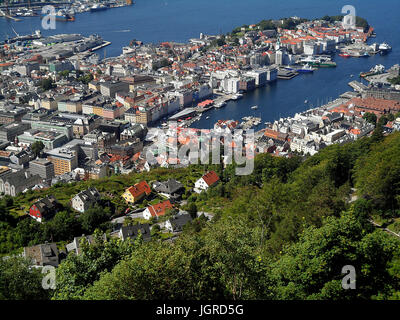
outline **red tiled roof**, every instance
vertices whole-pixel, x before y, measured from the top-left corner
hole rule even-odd
[[[205,181],[208,186],[210,186],[214,184],[218,181],[220,180],[218,176],[214,171],[211,171],[207,173],[202,177],[204,181]]]
[[[152,216],[152,217],[161,216],[165,215],[165,214],[168,209],[172,209],[173,206],[172,205],[169,200],[166,200],[166,201],[150,206],[147,208]]]
[[[138,197],[142,195],[144,192],[147,195],[151,193],[151,190],[149,186],[146,181],[141,181],[133,186],[129,187],[127,191],[129,191],[132,195],[134,197]]]

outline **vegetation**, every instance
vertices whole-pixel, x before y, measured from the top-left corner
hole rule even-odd
[[[94,233],[97,240],[93,246],[82,244],[81,255],[70,254],[57,269],[57,289],[48,293],[52,299],[334,299],[400,299],[400,241],[398,237],[372,225],[371,220],[391,222],[394,228],[400,217],[400,132],[384,137],[379,122],[373,135],[345,145],[333,145],[306,159],[295,157],[288,159],[262,154],[255,157],[254,172],[248,176],[235,176],[236,163],[224,168],[219,165],[195,165],[180,169],[156,169],[149,172],[114,176],[110,178],[67,185],[58,185],[51,188],[21,195],[13,199],[7,197],[0,200],[2,254],[18,250],[21,246],[49,241],[69,241],[73,235]],[[209,222],[203,215],[186,225],[182,234],[172,243],[163,240],[170,236],[154,226],[152,232],[153,240],[143,243],[140,237],[134,241],[122,241],[109,237],[105,242],[100,236],[111,229],[108,222],[113,214],[123,213],[126,207],[120,196],[126,187],[140,181],[168,180],[171,176],[184,184],[187,203],[184,207],[194,217],[198,211],[213,212],[214,218]],[[39,195],[52,194],[61,199],[64,209],[51,221],[40,224],[28,218],[23,219],[10,212],[14,208],[32,201]],[[78,217],[68,206],[69,197],[90,185],[95,186],[109,202],[108,209],[102,205]],[[215,170],[222,180],[218,185],[200,194],[191,194],[194,183],[205,170]],[[342,269],[344,265],[353,265],[356,270],[357,290],[342,290]],[[12,295],[22,298],[24,294],[16,293],[11,288],[8,297]],[[136,223],[131,219],[126,219],[125,225]],[[351,195],[356,195],[358,199],[351,202]],[[32,286],[28,290],[41,290]]]

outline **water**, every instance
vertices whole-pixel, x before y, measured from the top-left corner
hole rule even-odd
[[[233,119],[238,120],[247,115],[261,116],[263,122],[270,121],[318,106],[338,97],[341,93],[352,90],[347,83],[357,79],[360,72],[367,71],[378,63],[388,67],[400,62],[400,0],[355,0],[351,1],[293,0],[282,1],[278,0],[204,0],[200,1],[180,0],[137,0],[134,6],[112,9],[103,12],[76,14],[76,22],[57,22],[57,30],[42,30],[43,35],[62,33],[80,33],[84,35],[98,34],[113,44],[97,52],[102,56],[116,56],[122,53],[121,49],[133,39],[156,43],[166,41],[186,42],[191,38],[199,36],[200,32],[207,34],[229,33],[234,27],[258,22],[263,19],[276,19],[284,17],[297,16],[313,19],[327,15],[341,15],[341,8],[348,3],[356,7],[357,15],[366,18],[375,29],[378,38],[371,38],[371,42],[388,42],[394,49],[387,57],[378,55],[368,58],[357,58],[345,59],[336,56],[337,68],[320,69],[311,74],[302,74],[291,80],[280,80],[276,83],[246,94],[241,100],[229,103],[224,107],[206,112],[200,121],[194,123],[192,127],[209,128],[219,119]],[[40,18],[32,17],[19,22],[11,21],[0,17],[0,38],[4,39],[6,35],[14,36],[13,28],[20,34],[27,34],[41,28]],[[250,108],[255,105],[260,106],[256,111]]]

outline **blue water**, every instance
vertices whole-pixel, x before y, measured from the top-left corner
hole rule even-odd
[[[56,30],[42,30],[42,34],[47,35],[62,33],[79,33],[86,35],[97,33],[113,44],[97,52],[102,56],[116,56],[121,54],[121,48],[135,38],[146,42],[178,41],[185,42],[191,38],[199,36],[200,32],[207,34],[225,33],[240,25],[255,23],[263,19],[276,19],[284,17],[296,16],[308,18],[315,18],[327,15],[339,15],[343,6],[349,3],[356,7],[357,15],[366,18],[375,29],[378,38],[371,38],[371,42],[388,42],[394,50],[387,56],[378,55],[368,58],[335,59],[338,65],[336,69],[321,69],[311,74],[303,74],[291,80],[283,80],[245,95],[243,99],[236,102],[229,102],[226,107],[209,111],[193,127],[210,128],[218,119],[232,119],[239,120],[244,116],[250,115],[261,116],[263,121],[272,121],[280,117],[284,117],[324,103],[351,89],[348,85],[349,81],[356,79],[360,72],[367,71],[376,64],[382,64],[388,67],[400,62],[400,0],[354,0],[350,1],[296,0],[245,0],[203,0],[199,1],[183,0],[137,0],[134,6],[112,9],[103,12],[76,14],[76,22],[57,22]],[[0,18],[0,39],[4,39],[6,35],[14,36],[11,26],[20,34],[27,34],[41,28],[40,18],[32,17],[16,22]],[[254,105],[260,106],[256,111],[250,108]],[[303,103],[308,99],[308,104]],[[206,116],[211,116],[206,121]]]

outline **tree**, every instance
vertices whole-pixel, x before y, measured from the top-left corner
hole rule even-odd
[[[49,291],[42,289],[42,280],[43,276],[41,273],[40,269],[32,268],[30,263],[27,259],[19,257],[8,257],[10,258],[0,259],[0,300],[41,300],[48,299]]]
[[[188,212],[192,218],[193,219],[194,219],[198,216],[197,215],[198,210],[196,204],[192,202],[192,203],[189,204],[188,208]]]
[[[41,152],[45,147],[44,143],[41,141],[35,141],[31,146],[31,148],[37,158],[39,156]]]
[[[367,112],[363,115],[363,119],[364,119],[368,122],[374,125],[376,125],[377,119],[377,118],[376,114]]]
[[[54,83],[52,79],[48,78],[49,79],[44,79],[41,81],[41,85],[42,89],[46,91],[51,89],[55,87]]]

